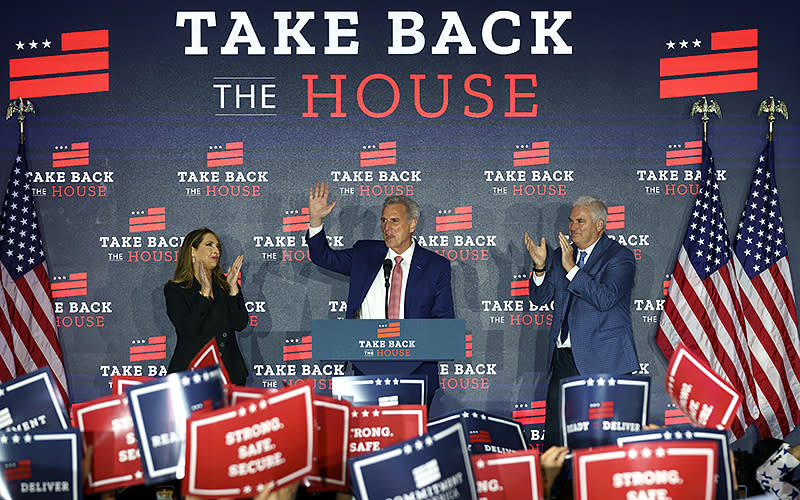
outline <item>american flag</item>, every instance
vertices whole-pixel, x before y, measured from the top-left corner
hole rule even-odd
[[[773,142],[769,141],[758,159],[746,204],[743,210],[734,245],[734,264],[745,321],[746,333],[751,353],[752,374],[758,390],[758,402],[763,420],[759,426],[760,436],[781,438],[793,430],[800,421],[800,382],[796,376],[800,371],[797,319],[786,242],[775,177]]]
[[[684,240],[679,252],[664,308],[660,317],[656,340],[665,356],[669,359],[679,342],[683,342],[688,349],[706,361],[715,372],[727,380],[745,399],[732,427],[733,434],[739,438],[749,425],[759,418],[754,381],[750,375],[750,357],[738,295],[726,222],[722,207],[714,162],[708,143],[703,141],[703,153],[702,176]]]
[[[29,180],[24,148],[21,143],[10,176],[0,219],[0,268],[3,290],[0,300],[0,379],[4,382],[46,366],[50,368],[66,401],[67,385],[61,350],[55,326],[55,317],[48,273]]]

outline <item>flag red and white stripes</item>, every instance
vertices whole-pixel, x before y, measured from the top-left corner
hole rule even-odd
[[[49,278],[27,168],[24,145],[20,144],[17,156],[10,175],[0,219],[0,277],[3,289],[0,295],[0,378],[3,382],[46,366],[50,368],[66,402],[67,398],[67,384],[62,355],[57,333]]]

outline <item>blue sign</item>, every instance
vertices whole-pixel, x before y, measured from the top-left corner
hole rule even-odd
[[[126,388],[146,479],[146,485],[173,479],[181,479],[184,475],[186,420],[194,411],[205,409],[218,409],[224,405],[224,392],[220,368],[216,365],[207,368],[170,374],[155,381]]]
[[[650,383],[649,377],[622,375],[595,374],[595,375],[564,378],[561,382],[561,409],[560,413],[563,442],[571,449],[613,444],[616,436],[640,430],[647,422],[648,403]]]
[[[396,498],[453,498],[477,500],[477,496],[465,433],[460,423],[456,422],[434,432],[429,432],[418,437],[386,448],[380,451],[356,457],[348,460],[351,476],[352,488],[359,500],[380,500]]]
[[[428,422],[428,431],[433,432],[457,422],[461,423],[467,434],[469,443],[468,449],[471,454],[498,453],[527,449],[527,444],[522,431],[522,426],[516,421],[470,409],[465,409],[458,412]]]
[[[83,486],[82,481],[80,432],[75,429],[51,432],[42,431],[34,433],[24,432],[8,432],[0,433],[0,463],[3,469],[0,479],[0,497],[5,498],[47,499],[52,500],[66,499],[75,500],[83,498]]]
[[[4,432],[21,433],[60,430],[68,429],[69,422],[61,396],[56,386],[49,368],[45,367],[0,385],[0,427]]]
[[[407,375],[403,376],[393,375],[369,375],[367,376],[341,376],[332,378],[332,393],[335,398],[348,401],[358,406],[372,405],[387,406],[414,404],[426,405],[426,380],[424,376]]]

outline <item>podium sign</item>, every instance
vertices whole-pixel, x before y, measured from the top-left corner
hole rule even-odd
[[[466,357],[466,348],[465,321],[461,319],[405,319],[403,320],[312,320],[313,360],[324,360],[377,361],[384,360],[436,361],[444,359],[462,359]]]

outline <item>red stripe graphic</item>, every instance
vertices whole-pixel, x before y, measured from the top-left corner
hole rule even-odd
[[[225,144],[225,149],[220,151],[207,152],[207,168],[224,166],[241,165],[243,164],[243,142],[230,142]]]
[[[360,166],[363,167],[388,165],[392,165],[396,164],[396,155],[397,153],[395,141],[379,143],[377,150],[363,151],[360,154]]]
[[[542,141],[540,142],[532,142],[530,150],[515,151],[513,154],[513,161],[512,165],[516,167],[536,165],[549,164],[549,141]]]
[[[4,477],[6,481],[10,481],[28,479],[32,477],[31,466],[31,461],[28,459],[4,464]]]
[[[63,51],[83,50],[92,49],[105,48],[109,46],[109,30],[93,30],[89,31],[62,33],[61,37],[61,45]]]
[[[134,345],[129,348],[129,360],[132,362],[162,359],[166,359],[166,336],[155,336],[153,337],[148,337],[147,344],[141,345]]]
[[[711,33],[710,53],[695,55],[663,58],[659,59],[660,73],[660,99],[700,95],[758,90],[758,80],[758,67],[758,29],[742,30]],[[753,48],[751,50],[735,50],[735,49]]]
[[[58,298],[78,296],[83,296],[87,295],[87,273],[70,273],[67,281],[51,283],[51,289],[53,298]]]
[[[511,281],[511,296],[529,296],[529,279],[527,276],[526,279],[520,280],[519,279]]]
[[[743,48],[754,47],[758,46],[758,29],[748,29],[744,30],[721,32],[711,32],[711,50],[722,50]]]
[[[620,229],[625,227],[625,205],[619,206],[608,206],[607,209],[608,213],[607,218],[606,229]]]
[[[147,216],[133,216],[129,218],[129,232],[141,232],[163,230],[166,228],[165,222],[166,218],[165,211],[165,207],[154,207],[147,210]]]
[[[702,164],[702,141],[688,141],[684,143],[684,149],[674,150],[668,150],[665,155],[666,159],[666,166],[674,166],[694,164]]]
[[[89,31],[65,33],[61,34],[61,53],[54,55],[9,59],[9,98],[25,97],[30,98],[98,92],[107,92],[109,88],[109,50],[97,51],[93,49],[109,48],[109,30],[94,30]],[[85,51],[92,50],[91,52],[64,53],[70,51]],[[77,75],[74,73],[85,73],[96,72],[92,74]],[[48,75],[48,78],[35,78]]]
[[[665,298],[668,294],[671,281],[672,280],[664,280],[663,283],[663,296],[665,296]]]
[[[545,422],[546,410],[546,400],[539,400],[537,401],[531,401],[530,405],[530,409],[518,410],[512,411],[512,418],[519,423],[523,425],[542,424]]]
[[[443,216],[436,216],[436,231],[448,231],[468,229],[472,229],[473,225],[472,206],[464,206],[462,207],[456,207],[453,211],[455,215]]]
[[[87,165],[89,164],[89,142],[81,142],[79,143],[72,143],[67,151],[52,152],[53,168]]]
[[[300,340],[300,344],[285,345],[283,348],[283,360],[287,361],[303,359],[312,359],[312,336],[303,336]]]
[[[465,334],[465,357],[470,358],[472,357],[472,351],[473,347],[472,340],[472,334]]]
[[[400,337],[400,322],[393,322],[384,327],[378,327],[376,333],[377,333],[377,338]]]
[[[613,401],[604,401],[599,404],[599,406],[594,407],[590,407],[588,411],[588,417],[590,420],[599,419],[606,419],[613,418],[614,414],[614,405]]]
[[[282,219],[282,231],[285,232],[306,231],[309,226],[310,217],[307,206],[300,210],[300,215],[296,215],[284,216]]]
[[[680,409],[666,409],[664,415],[664,421],[665,425],[671,425],[691,423],[690,419],[684,415]]]
[[[471,443],[491,443],[491,436],[487,430],[482,430],[475,433],[471,433],[469,437]]]

